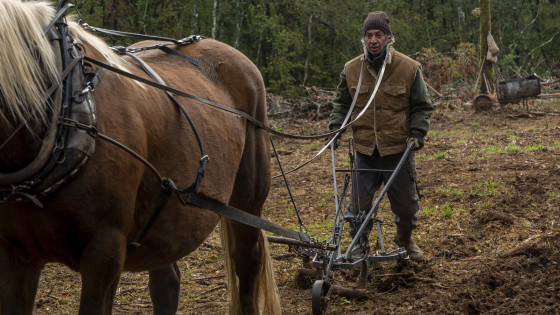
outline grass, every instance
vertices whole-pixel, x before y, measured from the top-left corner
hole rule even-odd
[[[449,157],[446,152],[438,152],[434,154],[433,159],[437,159],[436,160],[440,159],[444,159],[449,158]]]
[[[315,149],[321,147],[323,144],[317,141],[315,141],[308,143],[304,144],[304,147],[307,149]]]
[[[442,217],[445,219],[451,219],[453,216],[455,212],[455,210],[453,206],[446,202],[446,203],[439,207],[441,212]]]
[[[496,183],[492,181],[486,181],[482,184],[476,185],[470,190],[470,195],[472,196],[485,197],[490,195],[494,195],[498,193],[498,183]]]
[[[536,145],[532,145],[526,146],[525,145],[524,150],[528,152],[543,151],[544,149],[544,147],[540,144]]]
[[[459,189],[455,189],[450,187],[446,187],[444,188],[440,188],[438,189],[437,194],[446,195],[456,196],[460,196],[464,195],[464,193],[463,191]]]
[[[506,145],[504,149],[504,151],[509,152],[515,152],[520,150],[521,149],[520,146],[516,145],[509,143],[511,144]]]

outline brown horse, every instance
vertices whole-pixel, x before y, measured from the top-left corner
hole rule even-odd
[[[0,314],[32,314],[40,272],[47,262],[60,262],[81,274],[82,284],[79,314],[110,314],[121,271],[149,271],[149,284],[155,314],[173,314],[178,308],[179,275],[175,262],[197,248],[215,228],[221,218],[213,212],[183,203],[173,194],[137,248],[127,252],[126,248],[139,234],[151,216],[162,190],[161,183],[149,168],[124,150],[99,138],[95,138],[95,151],[87,163],[81,167],[73,179],[44,196],[37,197],[43,209],[28,200],[18,201],[9,198],[0,204]],[[45,91],[62,75],[57,55],[44,31],[56,12],[47,2],[22,2],[18,0],[0,0],[0,177],[0,183],[6,187],[5,178],[24,169],[34,161],[49,130],[54,103]],[[164,177],[172,179],[177,186],[187,187],[195,177],[201,154],[192,128],[163,91],[107,71],[94,91],[98,131],[128,147],[150,163]],[[177,96],[197,128],[209,159],[200,189],[200,194],[258,216],[261,212],[270,186],[270,158],[268,134],[239,116],[181,96]],[[244,112],[263,122],[267,121],[265,87],[259,71],[249,59],[231,47],[209,38],[189,45],[169,47],[200,62],[199,67],[158,49],[136,53],[158,73],[169,86]],[[222,219],[220,227],[229,281],[230,314],[281,313],[265,236],[262,231],[233,221]],[[76,22],[68,21],[69,32],[89,57],[106,62],[142,77],[149,78],[129,57],[120,57],[113,53],[102,40],[83,30]],[[140,42],[135,47],[149,46],[155,42]]]

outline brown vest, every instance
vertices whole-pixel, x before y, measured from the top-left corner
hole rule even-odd
[[[381,157],[382,156],[403,152],[406,148],[406,141],[410,134],[409,120],[410,116],[410,92],[420,63],[390,48],[390,54],[381,83],[374,99],[367,110],[360,119],[353,124],[352,129],[356,150],[362,154],[371,155],[377,145]],[[375,86],[377,75],[371,64],[366,61],[361,85],[357,101],[352,116],[352,120],[366,106]],[[345,71],[350,94],[353,98],[357,87],[363,55],[361,55],[346,63]]]

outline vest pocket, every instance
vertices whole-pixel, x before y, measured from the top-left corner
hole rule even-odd
[[[385,85],[384,92],[394,97],[401,96],[401,95],[405,96],[407,91],[406,86],[405,84],[400,84],[396,85],[392,85],[386,86]]]
[[[407,88],[406,84],[394,84],[392,85],[388,85],[383,88],[383,95],[382,108],[393,110],[402,110],[409,107],[409,96],[407,92]]]
[[[356,108],[364,108],[368,101],[370,96],[370,90],[373,88],[369,85],[365,84],[361,84],[360,89],[358,94],[358,98],[356,102]],[[354,97],[356,90],[357,86],[352,86],[350,89],[351,94],[352,98]]]

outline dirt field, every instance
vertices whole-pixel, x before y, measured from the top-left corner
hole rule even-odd
[[[328,314],[398,314],[402,313],[427,314],[559,314],[560,295],[560,101],[532,101],[528,112],[518,105],[510,105],[480,114],[458,108],[440,107],[435,111],[425,147],[416,156],[419,179],[418,185],[422,196],[416,241],[426,254],[425,263],[381,262],[370,267],[366,298],[350,298],[332,295],[328,310]],[[215,232],[201,248],[179,263],[183,275],[180,314],[227,314],[227,293],[222,264],[219,238]],[[330,154],[324,154],[318,159],[288,178],[301,216],[312,237],[324,240],[330,235],[334,218],[334,205]],[[302,260],[288,251],[286,245],[272,244],[277,283],[284,314],[311,314],[311,279],[297,276]],[[49,264],[43,273],[37,298],[37,314],[77,314],[80,284],[79,275],[57,264]],[[115,301],[114,314],[151,314],[147,285],[147,273],[134,274],[124,273]],[[273,222],[297,229],[298,222],[284,183],[275,178],[266,206],[265,217]],[[275,138],[275,145],[286,170],[314,156],[324,141],[298,141]],[[312,118],[276,117],[271,124],[285,132],[310,134],[325,131],[327,110]],[[384,240],[388,249],[394,249],[392,216],[386,200],[380,206],[380,217],[385,219]],[[357,272],[351,270],[334,274],[337,284],[352,286]],[[347,163],[347,151],[341,147],[336,152],[339,165]],[[377,243],[372,235],[372,247]]]

